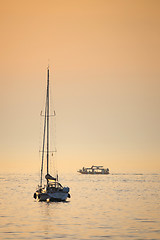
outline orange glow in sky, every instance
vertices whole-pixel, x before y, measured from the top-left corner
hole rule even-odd
[[[39,114],[44,105],[46,81],[46,71],[49,60],[50,68],[50,75],[54,104],[57,113],[56,124],[56,143],[58,151],[57,158],[58,166],[61,171],[75,171],[83,166],[98,165],[103,165],[113,171],[132,169],[137,170],[160,170],[160,43],[160,1],[138,0],[131,1],[123,0],[119,1],[101,0],[59,0],[32,0],[16,1],[7,0],[1,3],[0,14],[0,29],[1,33],[0,44],[1,48],[0,59],[0,99],[1,119],[0,130],[1,134],[0,143],[0,162],[1,170],[39,170],[40,162],[38,154],[41,137]]]

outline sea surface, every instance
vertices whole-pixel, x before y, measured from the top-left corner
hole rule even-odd
[[[38,202],[32,197],[38,183],[38,174],[6,173],[0,174],[0,239],[64,239],[69,240],[73,239],[98,240],[111,239],[116,240],[123,239],[136,239],[143,240],[145,239],[160,240],[160,174],[146,173],[131,173],[112,173],[109,175],[81,175],[77,173],[63,174],[60,177],[60,182],[64,185],[68,185],[70,188],[71,198],[65,202]]]

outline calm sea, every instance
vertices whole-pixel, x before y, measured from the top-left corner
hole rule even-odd
[[[65,239],[69,240],[74,239],[83,239],[88,240],[95,239],[99,240],[110,239],[116,240],[121,239],[156,239],[160,239],[160,174],[147,174],[143,173],[139,174],[129,173],[123,174],[121,173],[102,176],[82,175],[76,173],[72,174],[63,174],[60,177],[61,183],[69,186],[71,190],[71,198],[69,201],[56,203],[37,202],[32,196],[38,183],[38,174],[0,174],[0,239]]]

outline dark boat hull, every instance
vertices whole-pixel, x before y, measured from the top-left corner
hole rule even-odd
[[[70,198],[70,194],[68,193],[63,192],[47,193],[43,193],[35,192],[33,197],[39,201],[48,201],[46,202],[53,201],[58,201],[58,202],[62,201],[66,201],[67,198]]]
[[[87,172],[83,172],[77,171],[82,174],[86,174],[89,175],[87,174],[96,175],[108,175],[109,173],[110,172],[104,173],[100,173],[102,172],[98,173],[94,172],[95,173],[89,172],[85,173]]]

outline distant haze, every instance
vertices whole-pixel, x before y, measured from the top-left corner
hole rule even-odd
[[[20,171],[38,171],[40,167],[39,148],[41,144],[42,132],[40,113],[44,108],[46,81],[46,70],[49,62],[50,68],[50,74],[52,98],[52,106],[56,111],[56,133],[57,163],[59,171],[75,171],[83,166],[100,165],[110,168],[110,172],[131,170],[136,171],[150,170],[155,171],[160,171],[160,0],[123,0],[119,1],[113,0],[48,0],[44,1],[40,0],[15,1],[7,0],[1,2],[0,15],[0,29],[1,33],[0,44],[1,49],[0,58],[0,109],[1,115],[0,134],[0,162],[1,170]]]

